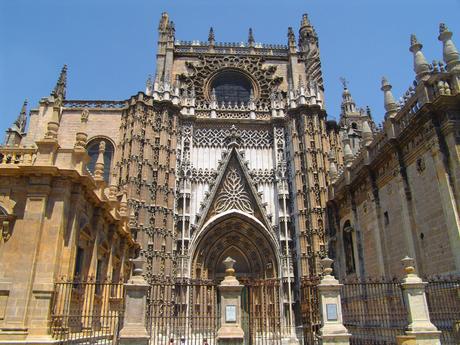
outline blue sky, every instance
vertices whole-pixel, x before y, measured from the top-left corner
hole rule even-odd
[[[287,44],[287,27],[292,26],[297,34],[302,13],[307,12],[319,35],[326,94],[326,104],[329,118],[339,118],[342,87],[338,78],[344,76],[349,82],[349,87],[358,106],[370,106],[375,119],[380,122],[384,112],[380,80],[384,74],[393,85],[394,94],[397,98],[410,86],[414,78],[411,54],[408,50],[410,33],[415,33],[424,46],[423,51],[429,61],[442,59],[442,45],[437,39],[439,22],[445,22],[454,33],[454,42],[460,47],[460,0],[425,1],[421,0],[388,1],[355,0],[344,1],[320,0],[315,1],[235,0],[64,0],[0,0],[0,129],[2,133],[16,117],[25,98],[29,100],[30,107],[36,107],[40,98],[48,95],[54,86],[62,65],[69,64],[67,99],[124,99],[144,89],[147,75],[154,73],[158,22],[161,12],[167,11],[176,25],[176,38],[186,40],[206,40],[210,25],[215,29],[216,41],[246,42],[248,28],[253,27],[256,42]]]

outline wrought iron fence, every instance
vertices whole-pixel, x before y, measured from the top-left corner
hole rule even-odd
[[[428,284],[426,288],[426,295],[431,322],[441,331],[441,344],[446,345],[455,345],[460,344],[460,277],[442,277],[438,278],[432,278],[428,279]]]
[[[396,344],[396,336],[403,335],[407,324],[407,312],[400,283],[395,281],[369,281],[365,282],[345,282],[341,292],[343,320],[345,326],[352,335],[350,342],[351,345],[385,345]]]
[[[105,344],[116,344],[119,330],[122,322],[124,310],[124,287],[123,283],[104,282],[99,282],[89,279],[84,281],[66,280],[62,280],[54,284],[54,292],[51,310],[51,317],[50,332],[59,344],[86,344],[90,343]]]
[[[218,327],[217,285],[214,281],[204,280],[172,279],[167,279],[161,280],[159,279],[152,282],[148,297],[147,324],[147,328],[150,334],[150,345],[171,345],[175,344],[194,345],[212,345],[216,344],[216,334]]]
[[[320,277],[311,277],[301,279],[300,298],[300,311],[302,322],[301,328],[303,339],[303,343],[307,345],[314,345],[319,344],[318,333],[321,326],[320,304],[320,300],[318,286],[320,282]]]

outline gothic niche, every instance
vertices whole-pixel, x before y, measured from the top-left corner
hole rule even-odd
[[[5,242],[7,242],[11,236],[12,227],[12,223],[14,219],[14,216],[9,214],[8,213],[4,208],[0,207],[0,228],[1,230],[0,235],[0,239],[1,239]]]
[[[344,223],[343,230],[343,241],[345,256],[346,270],[346,274],[352,274],[356,272],[355,265],[354,255],[353,234],[352,235],[353,229],[349,220],[348,220]]]

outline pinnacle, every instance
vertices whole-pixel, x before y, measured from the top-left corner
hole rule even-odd
[[[308,18],[308,14],[306,13],[305,13],[302,15],[301,28],[303,27],[310,26],[310,23]]]
[[[215,36],[214,32],[213,27],[210,27],[208,37],[208,41],[211,42],[215,41]]]
[[[419,43],[415,34],[411,34],[410,39],[411,46],[413,46],[417,44],[419,44]]]
[[[253,45],[255,41],[252,28],[249,28],[248,39],[248,41],[249,45]]]

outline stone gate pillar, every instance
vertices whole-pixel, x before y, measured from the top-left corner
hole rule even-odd
[[[403,280],[402,287],[409,320],[408,330],[406,332],[406,336],[402,336],[398,337],[398,344],[409,343],[420,345],[440,345],[440,335],[441,333],[431,321],[428,308],[425,291],[426,284],[415,272],[415,260],[406,256],[402,261],[406,275]]]
[[[230,257],[227,257],[223,262],[226,268],[224,281],[218,286],[221,297],[221,326],[218,331],[217,335],[218,345],[234,345],[243,344],[244,338],[244,332],[241,326],[241,292],[243,287],[235,277],[235,271],[233,267],[236,261]]]
[[[134,265],[133,272],[131,279],[125,284],[125,292],[126,308],[125,312],[124,325],[120,332],[119,340],[119,344],[124,345],[147,345],[150,338],[146,329],[146,322],[145,318],[146,314],[146,299],[149,286],[142,275],[142,267],[145,261],[141,258],[132,259],[133,267]]]

